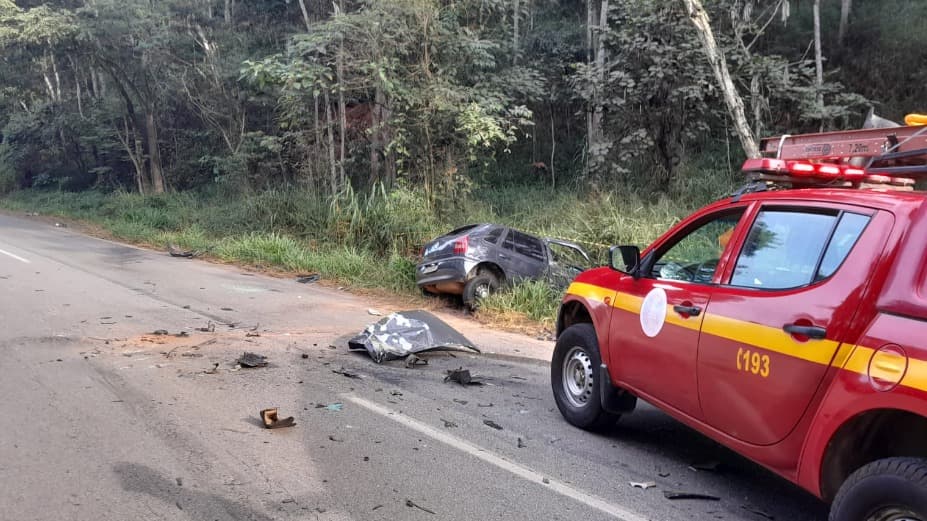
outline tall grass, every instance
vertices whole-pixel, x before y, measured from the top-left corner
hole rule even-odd
[[[357,287],[380,288],[407,294],[415,293],[414,274],[415,257],[423,244],[452,227],[475,222],[500,222],[540,235],[577,241],[584,245],[599,264],[605,261],[606,245],[620,243],[645,245],[694,208],[730,188],[724,177],[711,171],[712,181],[678,181],[668,195],[653,195],[634,187],[600,192],[550,188],[534,185],[483,188],[474,191],[466,201],[456,201],[454,211],[434,207],[418,192],[405,188],[361,194],[347,191],[332,199],[302,190],[275,190],[235,197],[188,193],[177,193],[149,196],[127,193],[20,191],[0,199],[0,208],[61,215],[97,223],[117,238],[158,247],[170,243],[184,248],[205,251],[217,259],[297,272],[319,272],[323,277]],[[490,298],[483,307],[485,313],[519,312],[533,320],[551,321],[561,294],[542,283],[527,283]]]

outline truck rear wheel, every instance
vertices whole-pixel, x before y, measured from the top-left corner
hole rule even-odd
[[[920,458],[895,457],[878,460],[862,467],[853,473],[840,488],[832,505],[828,521],[927,521],[927,460]]]
[[[570,326],[559,335],[551,362],[551,383],[555,401],[563,417],[572,425],[587,430],[596,430],[611,426],[618,420],[619,415],[610,413],[604,410],[601,403],[599,371],[601,360],[597,338],[593,324],[581,323]]]

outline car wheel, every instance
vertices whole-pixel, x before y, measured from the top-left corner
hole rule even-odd
[[[927,459],[895,457],[878,460],[862,467],[853,473],[840,488],[832,505],[828,521],[927,521]]]
[[[486,272],[481,272],[467,282],[464,288],[462,297],[464,305],[472,311],[476,311],[479,307],[479,301],[487,297],[496,291],[499,285],[498,280],[492,273]]]
[[[551,384],[556,403],[562,415],[569,423],[582,429],[597,430],[613,425],[620,416],[603,410],[601,402],[599,371],[601,361],[595,329],[591,323],[582,323],[571,326],[561,333],[556,343],[551,364]]]

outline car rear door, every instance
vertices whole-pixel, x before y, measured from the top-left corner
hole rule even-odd
[[[502,243],[502,247],[499,252],[499,260],[506,272],[507,276],[515,280],[524,279],[535,279],[544,275],[547,264],[547,258],[542,240],[510,228]]]
[[[641,278],[625,277],[616,294],[610,327],[610,371],[617,381],[632,388],[649,399],[659,401],[696,418],[701,416],[697,390],[696,366],[699,335],[704,310],[708,305],[721,261],[728,245],[724,237],[729,237],[745,212],[745,205],[735,205],[697,218],[656,245],[643,259]]]
[[[891,215],[864,208],[829,204],[783,203],[759,205],[750,217],[751,226],[719,285],[706,309],[698,351],[698,391],[706,422],[734,437],[751,444],[768,445],[784,439],[804,415],[835,356],[859,303],[861,294],[876,265],[892,225]]]

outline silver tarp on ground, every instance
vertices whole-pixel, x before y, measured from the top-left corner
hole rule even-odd
[[[410,354],[439,349],[480,351],[472,342],[440,319],[425,311],[415,310],[394,313],[369,326],[360,334],[349,341],[349,348],[355,350],[366,349],[375,362],[380,363],[384,361],[404,358]]]

